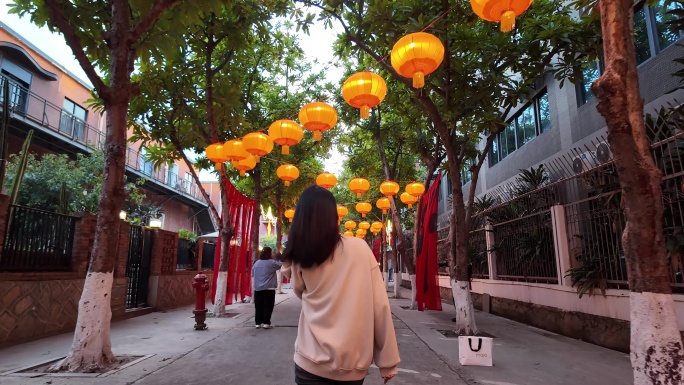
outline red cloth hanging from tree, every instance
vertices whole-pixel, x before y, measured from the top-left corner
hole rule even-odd
[[[251,295],[251,263],[247,262],[246,258],[251,240],[253,225],[249,214],[257,203],[239,192],[232,184],[230,180],[226,180],[225,191],[228,196],[229,205],[228,209],[229,221],[234,230],[234,234],[229,246],[228,277],[227,281],[226,304],[233,304],[233,298],[244,301],[245,296]],[[215,256],[212,292],[212,304],[215,298],[220,262],[221,240],[219,235]]]
[[[421,199],[419,204],[420,216],[420,222],[415,236],[418,236],[416,267],[416,299],[419,311],[428,310],[442,310],[438,278],[438,267],[437,248],[438,234],[437,229],[438,207],[439,188],[442,176],[438,175],[435,181]]]

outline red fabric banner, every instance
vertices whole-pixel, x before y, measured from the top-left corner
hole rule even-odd
[[[229,214],[229,222],[234,230],[234,234],[230,241],[229,248],[228,273],[226,299],[226,304],[231,304],[235,301],[244,301],[245,297],[251,295],[251,264],[248,260],[253,224],[250,218],[256,202],[241,193],[227,179],[225,189],[229,202],[229,207],[223,209]],[[212,304],[215,297],[220,261],[221,240],[219,235],[215,256],[212,292]]]
[[[439,174],[434,182],[423,196],[419,202],[420,218],[420,222],[416,232],[418,238],[416,266],[416,299],[419,311],[428,310],[442,310],[438,278],[438,269],[437,246],[438,236],[437,229],[438,207],[439,189],[441,178]]]

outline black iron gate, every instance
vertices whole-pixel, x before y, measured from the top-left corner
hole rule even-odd
[[[129,249],[126,270],[126,276],[128,279],[128,283],[126,299],[126,308],[130,309],[142,307],[146,305],[150,272],[151,242],[152,231],[145,231],[144,227],[138,226],[130,226],[130,232]]]

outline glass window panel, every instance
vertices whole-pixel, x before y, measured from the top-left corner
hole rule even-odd
[[[500,155],[499,159],[501,160],[505,158],[508,154],[508,149],[506,141],[506,135],[505,130],[499,134],[499,145]]]
[[[651,57],[651,53],[650,48],[647,30],[647,22],[645,14],[645,9],[643,6],[636,10],[634,16],[634,33],[635,45],[637,64],[643,63],[646,60]]]
[[[84,121],[86,120],[86,110],[82,108],[79,106],[75,106],[73,114],[78,118]]]
[[[550,113],[548,93],[545,92],[540,98],[539,96],[537,103],[538,103],[540,123],[539,121],[540,130],[540,134],[544,132],[551,128]]]
[[[667,7],[665,6],[666,0],[660,0],[658,4],[652,7],[656,24],[657,37],[660,51],[678,40],[680,36],[676,26],[668,23],[676,19],[676,16],[667,12],[682,7],[678,4],[670,3]]]
[[[584,65],[582,69],[582,81],[581,85],[583,94],[582,97],[584,103],[594,98],[594,95],[591,89],[592,83],[600,77],[600,69],[598,61],[592,61]]]
[[[74,112],[75,104],[71,101],[67,99],[64,100],[64,105],[63,107],[67,112],[72,113]]]
[[[524,130],[525,134],[524,143],[527,143],[536,137],[536,129],[535,108],[534,104],[532,104],[526,108],[522,114]]]
[[[498,143],[498,139],[495,139],[492,144],[491,149],[490,147],[489,161],[491,167],[497,163],[498,163],[499,158]]]
[[[507,153],[510,154],[516,150],[516,143],[515,122],[512,122],[507,126],[506,131],[506,136],[507,138],[506,143],[507,149]]]
[[[523,114],[520,114],[515,120],[516,129],[516,133],[518,148],[522,146],[525,142],[525,128],[523,120]]]

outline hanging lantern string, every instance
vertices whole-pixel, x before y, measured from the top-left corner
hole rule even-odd
[[[435,18],[426,26],[422,29],[421,28],[420,32],[423,32],[434,25],[435,23],[444,17],[451,11],[456,8],[459,4],[458,1],[457,3],[447,10],[440,15]],[[390,53],[386,55],[368,68],[367,70],[369,70],[373,68],[391,56],[391,51]]]

